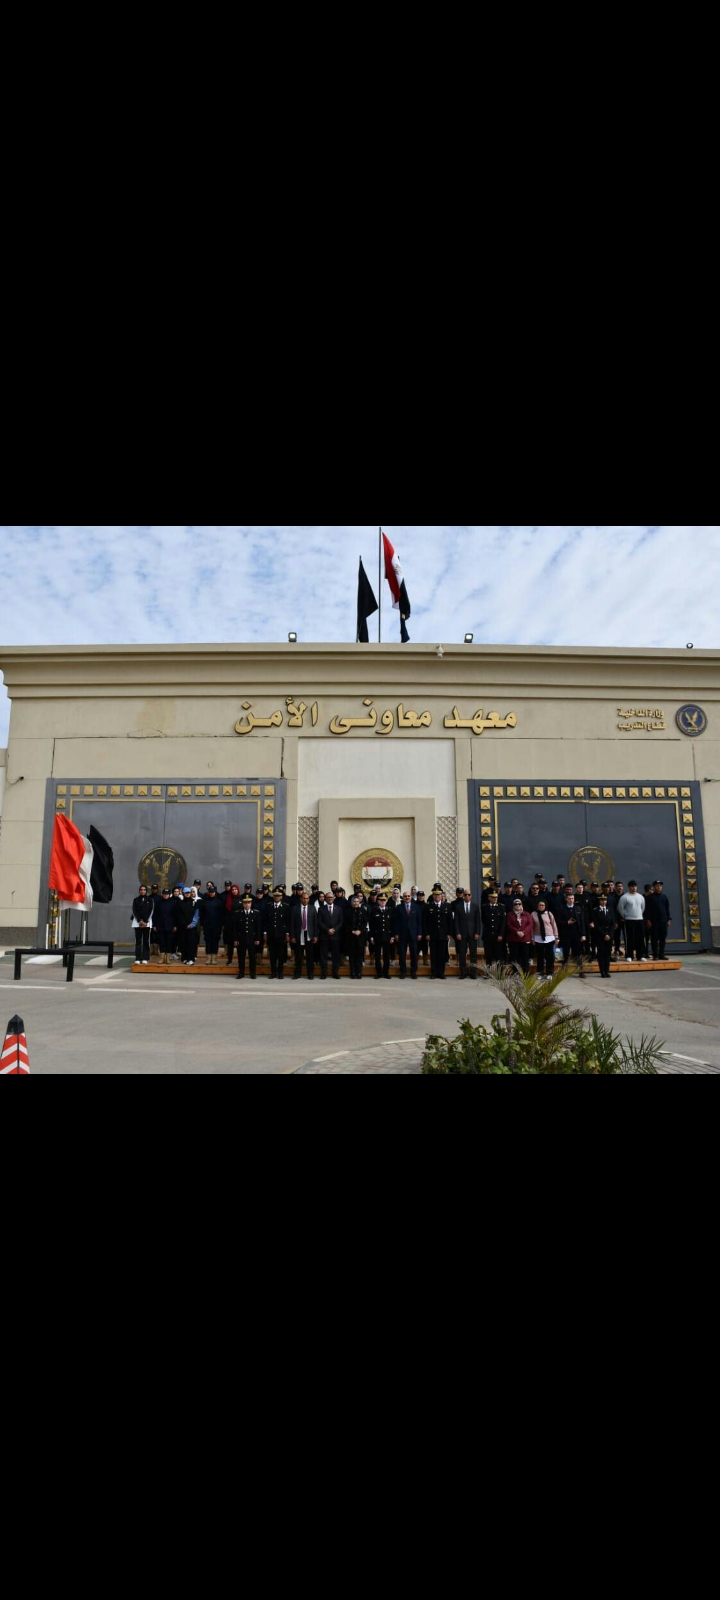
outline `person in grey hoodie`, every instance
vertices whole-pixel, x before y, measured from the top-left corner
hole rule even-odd
[[[627,960],[645,961],[644,946],[644,926],[645,898],[637,892],[637,882],[630,880],[627,892],[620,898],[617,908],[617,914],[622,920],[625,927],[627,948]]]

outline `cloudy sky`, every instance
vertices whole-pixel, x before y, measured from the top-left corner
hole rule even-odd
[[[278,641],[294,628],[303,641],[354,641],[358,557],[362,555],[374,589],[378,583],[378,529],[370,526],[32,526],[0,525],[1,644]],[[449,642],[472,630],[478,642],[576,645],[719,646],[718,599],[720,592],[720,526],[630,526],[530,525],[385,526],[403,564],[413,614],[409,629],[413,642]],[[383,616],[383,640],[399,643],[399,622],[388,607]],[[9,705],[0,686],[0,746],[6,742]]]

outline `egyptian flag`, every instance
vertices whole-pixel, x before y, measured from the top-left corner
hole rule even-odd
[[[369,636],[367,622],[369,617],[378,611],[378,604],[366,573],[361,558],[359,570],[357,636],[357,643],[369,643]]]
[[[55,818],[54,834],[50,865],[49,888],[59,893],[61,910],[74,909],[89,911],[96,897],[100,903],[108,903],[112,898],[114,857],[107,841],[91,826],[89,838],[85,838],[67,816],[59,815]]]
[[[112,902],[114,889],[113,879],[114,867],[114,856],[110,845],[94,826],[90,826],[88,838],[93,852],[93,857],[90,882],[95,904],[108,904]]]
[[[406,626],[406,622],[411,615],[411,607],[408,597],[402,570],[399,560],[395,551],[387,536],[383,533],[383,539],[386,577],[393,596],[393,608],[401,611],[401,639],[403,644],[411,641]]]
[[[0,1075],[29,1075],[30,1071],[27,1044],[23,1019],[16,1015],[9,1021],[0,1059]]]

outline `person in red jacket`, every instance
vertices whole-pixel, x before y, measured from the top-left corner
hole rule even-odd
[[[510,962],[517,964],[525,974],[529,969],[529,960],[534,938],[533,920],[531,915],[524,910],[522,900],[516,898],[507,920],[506,938]]]

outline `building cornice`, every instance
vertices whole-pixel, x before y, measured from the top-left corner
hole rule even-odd
[[[410,645],[284,644],[143,644],[100,646],[0,646],[0,666],[11,698],[153,695],[284,690],[318,694],[362,686],[378,695],[416,686],[440,695],[503,687],[535,697],[543,692],[639,695],[651,691],[690,698],[702,694],[720,697],[720,650],[636,649],[507,645],[414,644]]]

